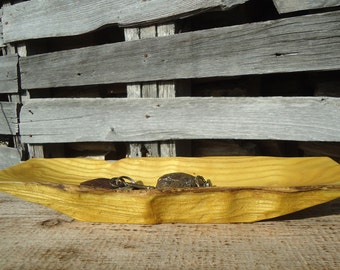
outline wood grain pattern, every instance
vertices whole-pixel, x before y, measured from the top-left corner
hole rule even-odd
[[[30,143],[69,142],[86,141],[146,141],[176,139],[268,139],[314,141],[340,141],[340,119],[338,115],[340,108],[340,100],[336,98],[318,97],[306,97],[230,98],[183,98],[172,99],[80,99],[35,99],[27,101],[21,111],[21,119],[20,128],[23,142]]]
[[[3,32],[2,17],[2,8],[0,8],[0,49],[4,47],[5,47],[3,39]],[[1,1],[0,3],[1,5]]]
[[[44,146],[42,145],[32,145],[28,144],[27,146],[27,150],[29,158],[43,158],[44,156]],[[14,49],[15,50],[16,50],[19,57],[26,57],[27,55],[27,47],[25,43],[21,43],[16,45]],[[20,103],[24,100],[30,99],[30,95],[31,93],[25,89],[25,94],[21,93],[20,98]],[[11,5],[10,1],[7,5]],[[17,0],[20,2],[23,0]]]
[[[23,88],[27,89],[126,82],[138,82],[145,81],[228,76],[284,72],[326,70],[335,70],[340,68],[340,11],[328,13],[289,18],[278,20],[191,32],[164,37],[151,38],[92,47],[33,56],[20,59],[20,64]]]
[[[157,98],[158,96],[158,87],[157,83],[153,82],[144,83],[139,85],[139,88],[136,84],[128,85],[127,86],[128,97],[135,96],[133,97],[148,98],[148,97]],[[140,157],[143,155],[142,150],[144,148],[146,152],[144,155],[155,156],[160,156],[159,147],[157,142],[153,142],[149,143],[145,143],[144,145],[136,143],[131,143],[130,146],[129,157]],[[126,32],[126,40],[136,40],[155,37],[157,36],[158,28],[156,25],[152,25],[148,27],[137,28],[133,29],[126,29],[125,34]],[[135,33],[135,35],[131,35],[131,33]],[[131,94],[132,90],[134,93],[133,95]]]
[[[21,157],[18,151],[18,149],[4,146],[0,146],[0,170],[12,166],[19,164],[21,160]]]
[[[141,89],[142,85],[138,83],[133,83],[131,84],[127,84],[126,87],[127,94],[127,98],[140,98],[142,94],[142,90]],[[124,31],[125,40],[127,41],[136,40],[140,39],[140,28],[125,28]],[[130,157],[142,157],[141,144],[137,143],[131,143],[130,142],[127,156]]]
[[[175,85],[174,81],[171,82],[167,81],[167,82],[136,84],[127,84],[127,97],[130,98],[146,97],[161,98],[171,98],[175,97]],[[176,148],[175,143],[171,142],[166,143],[164,142],[160,143],[156,142],[142,144],[134,143],[129,144],[129,157],[141,157],[143,147],[147,151],[146,156],[176,156]],[[167,36],[175,34],[175,24],[166,24],[154,26],[139,28],[129,28],[125,29],[125,38],[127,41],[148,38],[158,36]]]
[[[149,158],[128,158],[110,162],[81,159],[32,159],[19,165],[0,172],[0,190],[27,200],[42,204],[82,221],[128,224],[189,223],[206,224],[252,222],[281,216],[336,199],[340,197],[340,165],[329,158],[286,158],[264,157],[222,157],[188,158]],[[205,188],[127,191],[98,190],[79,186],[81,182],[99,177],[110,178],[114,176],[127,175],[136,180],[142,180],[144,184],[154,186],[159,176],[175,171],[201,175],[210,180],[216,187]]]
[[[87,0],[76,0],[71,3],[67,0],[33,0],[27,2],[4,8],[4,40],[6,43],[15,41],[48,37],[77,35],[95,30],[106,25],[113,24],[117,24],[124,27],[128,26],[150,24],[154,22],[158,23],[172,20],[196,14],[208,9],[227,9],[246,2],[249,0],[192,0],[188,1],[176,0],[155,0],[151,1],[129,0],[118,1],[104,0],[95,1]]]
[[[179,83],[177,83],[177,87],[175,81],[164,81],[162,82],[158,82],[158,97],[161,98],[175,98],[176,96],[176,91],[179,87]],[[176,155],[176,143],[172,141],[168,142],[159,142],[159,148],[160,156],[165,157],[177,156]],[[175,24],[163,24],[165,25],[161,25],[157,26],[157,35],[160,36],[165,36],[174,35],[175,33],[175,28],[176,28]]]
[[[0,102],[0,134],[5,135],[15,135],[18,131],[17,110],[17,104],[12,102]]]
[[[279,13],[286,13],[304,10],[319,9],[329,7],[333,7],[340,6],[340,0],[298,0],[300,1],[292,0],[273,0],[276,7]]]
[[[14,93],[18,92],[17,70],[18,58],[15,54],[11,56],[1,56],[0,59],[0,94],[7,93]]]
[[[249,269],[253,270],[290,269],[339,269],[340,265],[338,251],[340,247],[339,235],[340,225],[340,205],[338,200],[277,219],[249,224],[182,224],[136,225],[79,222],[46,207],[21,200],[0,192],[0,261],[0,269],[56,269],[66,270],[75,269],[169,269]]]

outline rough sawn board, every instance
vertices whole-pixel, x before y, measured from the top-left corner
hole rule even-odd
[[[279,13],[285,13],[298,11],[302,10],[319,9],[323,8],[340,6],[340,0],[273,0],[276,7]]]
[[[159,23],[193,15],[208,9],[227,9],[246,2],[249,0],[152,0],[121,0],[117,1],[107,0],[100,0],[96,1],[86,0],[75,0],[71,1],[67,0],[33,0],[4,8],[4,41],[7,43],[21,40],[34,39],[48,37],[77,35],[95,30],[103,26],[111,24],[117,24],[124,27],[155,22]]]
[[[149,226],[89,223],[75,221],[48,208],[21,200],[0,192],[0,269],[60,269],[64,270],[81,269],[182,269],[228,269],[232,270],[243,269],[255,270],[290,269],[339,269],[340,229],[339,200],[315,207],[274,220],[247,224],[208,224],[204,225],[188,224],[166,224]]]
[[[18,58],[15,54],[11,56],[1,56],[0,59],[0,94],[5,93],[14,93],[18,92],[17,70]]]
[[[0,102],[0,134],[5,135],[15,135],[18,131],[17,109],[18,104],[11,102]]]
[[[214,77],[286,72],[335,70],[340,68],[340,11],[329,13],[310,15],[263,22],[185,33],[164,37],[151,38],[59,52],[31,56],[20,59],[20,65],[23,89],[116,83],[135,82],[195,78]]]
[[[323,97],[290,97],[222,98],[179,98],[172,99],[157,99],[153,98],[133,99],[91,99],[87,98],[67,99],[33,99],[26,102],[21,111],[20,127],[22,140],[27,143],[42,143],[92,141],[150,141],[176,139],[270,139],[308,141],[340,141],[340,99]]]
[[[20,163],[21,157],[18,149],[0,145],[0,170],[4,169],[8,167],[16,165]]]

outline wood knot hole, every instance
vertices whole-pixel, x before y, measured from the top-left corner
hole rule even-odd
[[[61,220],[57,219],[49,219],[44,221],[40,224],[43,226],[46,227],[52,227],[60,225],[62,222]]]

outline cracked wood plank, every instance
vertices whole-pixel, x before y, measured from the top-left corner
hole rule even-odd
[[[17,110],[17,103],[11,102],[0,102],[0,134],[5,135],[15,135],[18,131]]]
[[[174,99],[145,98],[139,99],[87,99],[83,98],[73,99],[33,99],[26,102],[21,111],[21,119],[20,128],[23,141],[27,143],[47,143],[89,141],[158,141],[174,139],[241,139],[315,141],[340,141],[340,119],[337,113],[340,109],[340,100],[336,98],[318,97],[272,97],[240,98],[198,98],[179,97]]]
[[[0,94],[9,93],[17,93],[18,91],[18,82],[17,69],[18,59],[17,55],[13,55],[11,56],[1,56],[0,59]]]
[[[4,8],[4,39],[5,43],[23,40],[51,37],[55,37],[77,35],[89,32],[110,24],[116,24],[123,27],[156,23],[159,23],[189,16],[208,10],[215,9],[227,9],[246,2],[249,0],[191,0],[187,1],[179,0],[155,0],[151,1],[131,0],[118,1],[106,0],[93,1],[89,0],[75,0],[71,2],[67,0],[32,0]]]
[[[297,0],[299,1],[293,0],[273,0],[274,3],[277,9],[280,14],[298,11],[304,10],[319,9],[330,7],[333,7],[340,6],[340,0]]]
[[[20,66],[22,78],[22,87],[26,89],[113,83],[122,83],[193,78],[236,76],[241,75],[276,73],[287,72],[336,70],[340,68],[340,11],[327,13],[303,16],[249,24],[185,33],[169,36],[144,39],[92,47],[32,56],[20,59]]]

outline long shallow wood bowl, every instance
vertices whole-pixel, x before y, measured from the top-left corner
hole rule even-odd
[[[47,206],[82,221],[119,223],[147,224],[168,223],[215,223],[250,222],[277,217],[332,200],[340,197],[340,165],[329,158],[285,158],[263,157],[207,157],[203,158],[128,158],[113,162],[84,159],[32,159],[19,165],[0,171],[0,191],[6,192],[21,198]],[[140,190],[120,191],[85,188],[78,186],[81,182],[96,178],[111,178],[116,176],[127,175],[134,179],[141,180],[147,185],[154,185],[161,175],[172,172],[184,172],[196,175],[201,175],[210,180],[217,187],[162,190]]]

